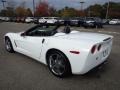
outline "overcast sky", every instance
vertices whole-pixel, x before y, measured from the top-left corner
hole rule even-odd
[[[95,4],[96,2],[97,4],[104,4],[105,2],[108,2],[109,0],[45,0],[45,1],[48,1],[50,5],[54,6],[55,8],[60,9],[66,6],[73,7],[73,8],[77,8],[78,9],[80,8],[80,3],[79,3],[80,1],[84,1],[85,2],[83,6],[85,9],[87,6]],[[32,8],[32,2],[33,0],[14,0],[15,2],[17,2],[18,5],[19,5],[19,3],[23,2],[23,1],[26,1],[26,6]],[[120,2],[120,0],[110,0],[115,2]],[[2,8],[2,3],[0,2],[0,8]],[[41,0],[35,0],[36,3]],[[10,1],[10,0],[6,0],[6,1]],[[0,0],[1,1],[1,0]],[[42,0],[43,1],[43,0]]]

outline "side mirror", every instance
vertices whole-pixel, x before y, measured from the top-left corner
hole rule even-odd
[[[23,36],[27,35],[23,32],[22,34],[21,32],[21,36],[25,37]]]

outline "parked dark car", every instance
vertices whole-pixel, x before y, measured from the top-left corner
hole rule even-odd
[[[13,22],[13,18],[15,17],[10,17],[10,20],[8,21]]]
[[[70,25],[70,18],[66,17],[67,18],[63,18],[64,22],[64,25]]]
[[[74,18],[70,18],[70,25],[73,26],[78,26],[78,24],[79,18],[75,17]]]
[[[39,24],[39,17],[34,17],[33,22],[33,23],[38,24]]]
[[[10,20],[10,22],[16,22],[17,20],[17,18],[15,17],[11,17]]]
[[[90,17],[86,17],[83,24],[83,27],[88,28],[102,28],[103,27],[102,20],[100,18]]]
[[[76,18],[71,18],[70,21],[70,25],[73,26],[83,26],[84,20],[84,18],[82,17],[74,17]]]
[[[57,20],[57,24],[63,25],[64,23],[64,18],[58,18]]]

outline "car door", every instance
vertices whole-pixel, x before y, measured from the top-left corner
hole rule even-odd
[[[17,47],[17,51],[24,54],[34,58],[37,59],[39,58],[41,53],[42,47],[43,44],[45,39],[44,38],[46,37],[42,36],[30,35],[29,34],[23,35],[20,34],[18,38],[15,39],[16,47]],[[37,30],[35,29],[32,30],[31,29],[29,33],[32,34]]]
[[[20,36],[20,38],[14,41],[16,42],[18,51],[19,51],[24,54],[34,58],[37,59],[39,58],[41,53],[42,47],[42,42],[44,38],[43,37],[39,37],[27,36]]]

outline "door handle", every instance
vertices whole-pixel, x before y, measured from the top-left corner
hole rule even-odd
[[[44,38],[42,41],[42,45],[45,41],[45,40]]]

